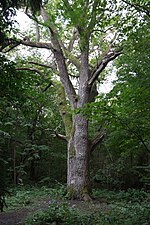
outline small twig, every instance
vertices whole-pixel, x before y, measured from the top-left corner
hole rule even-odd
[[[53,83],[51,81],[45,88],[42,92],[44,93],[45,92],[50,88]]]

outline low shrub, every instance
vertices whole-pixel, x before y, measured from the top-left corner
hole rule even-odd
[[[104,198],[109,202],[115,201],[115,202],[119,201],[127,203],[140,202],[138,203],[142,202],[147,201],[147,199],[149,195],[149,193],[144,191],[145,190],[141,190],[131,189],[130,188],[126,191],[111,191],[104,189],[105,190],[97,189],[93,190],[93,196],[97,198]]]
[[[69,207],[67,203],[61,203],[53,202],[55,203],[51,203],[48,209],[48,210],[35,213],[33,217],[27,219],[25,223],[25,225],[44,225],[48,224],[65,225],[83,225],[87,224],[89,225],[93,225],[93,220],[95,215],[94,215],[91,213],[89,214],[81,212],[79,210]]]
[[[50,205],[48,209],[48,210],[35,213],[33,217],[27,219],[25,223],[25,225],[142,225],[149,225],[150,217],[150,205],[149,205],[145,203],[142,205],[138,203],[134,204],[114,204],[110,205],[111,209],[110,211],[104,212],[91,210],[91,212],[87,211],[87,212],[73,208],[69,207],[67,203],[60,203],[56,202],[51,204]]]

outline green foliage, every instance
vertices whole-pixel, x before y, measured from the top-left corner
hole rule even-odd
[[[145,165],[141,166],[137,166],[136,169],[137,171],[138,169],[141,178],[141,182],[144,183],[145,189],[146,187],[149,191],[150,183],[150,175],[149,177],[150,173],[150,165]]]
[[[34,13],[40,10],[40,8],[42,4],[42,2],[46,2],[41,0],[40,1],[38,0],[31,0],[33,1],[29,0],[1,0],[0,5],[1,6],[3,11],[4,11],[4,16],[7,16],[8,14],[11,10],[12,9],[16,10],[14,9],[18,8],[16,9],[23,7],[27,7],[31,9],[33,13]],[[7,17],[6,18],[7,20]]]
[[[149,152],[149,115],[148,100],[149,92],[147,85],[149,82],[148,56],[149,50],[149,26],[148,22],[139,21],[145,17],[138,17],[139,13],[135,13],[136,9],[132,11],[132,7],[125,8],[126,4],[117,4],[117,0],[111,1],[107,0],[99,1],[86,1],[81,0],[73,1],[56,1],[48,1],[46,8],[49,18],[43,25],[47,28],[51,27],[54,34],[57,29],[58,33],[57,39],[62,37],[64,53],[67,51],[69,43],[74,42],[75,48],[72,55],[77,56],[76,61],[80,61],[79,51],[88,49],[88,43],[90,46],[89,58],[91,63],[89,66],[90,70],[98,65],[99,61],[105,54],[111,41],[113,48],[120,48],[120,42],[124,39],[128,39],[124,47],[125,56],[122,56],[116,65],[118,79],[111,93],[106,96],[100,96],[96,103],[87,105],[82,113],[88,118],[91,123],[90,130],[91,138],[102,128],[106,130],[107,136],[105,136],[104,149],[107,149],[111,156],[111,160],[107,160],[105,167],[102,172],[100,169],[94,178],[112,187],[121,187],[127,182],[129,183],[123,187],[129,186],[133,183],[127,181],[129,173],[136,176],[142,180],[142,176],[139,172],[135,171],[136,166],[140,166],[147,163],[147,152]],[[7,152],[8,160],[8,169],[10,177],[14,176],[14,183],[18,182],[20,178],[24,182],[29,180],[40,181],[44,183],[53,181],[58,178],[65,180],[66,169],[65,165],[66,161],[65,144],[61,144],[52,137],[57,126],[59,130],[64,131],[60,117],[57,108],[57,100],[55,97],[55,90],[51,88],[45,91],[49,84],[53,74],[46,69],[41,70],[45,75],[42,79],[30,71],[16,71],[15,64],[1,56],[0,63],[1,68],[0,99],[1,106],[0,117],[2,120],[0,130],[2,146],[2,150]],[[24,5],[30,8],[34,14],[39,9],[42,1],[8,1],[2,2],[2,4],[13,3],[12,7],[19,7]],[[79,76],[77,70],[71,65],[71,61],[65,54],[66,64],[68,68],[68,74]],[[108,36],[116,33],[116,30],[119,34],[116,41]],[[71,36],[73,27],[77,27],[78,31],[73,38]],[[17,66],[26,65],[23,60],[17,62]],[[106,74],[101,74],[101,82]],[[43,38],[48,40],[44,33]],[[130,176],[131,180],[136,177]],[[131,1],[136,4],[138,1]],[[39,62],[39,59],[33,58]],[[96,50],[94,54],[92,50]],[[53,65],[53,61],[49,66]],[[143,5],[145,8],[145,1]]]
[[[41,225],[46,223],[50,223],[50,224],[55,222],[57,224],[78,224],[76,220],[78,218],[74,217],[74,210],[68,207],[69,206],[65,203],[60,204],[56,202],[57,203],[51,203],[48,210],[43,212],[42,211],[35,214],[32,219],[30,219],[24,224],[36,224]],[[80,221],[81,223],[79,224],[84,224]]]
[[[109,210],[102,212],[99,209],[95,210],[95,207],[91,205],[91,210],[87,211],[83,208],[79,210],[78,208],[71,207],[67,202],[53,201],[50,202],[48,210],[42,211],[36,213],[31,217],[26,220],[25,225],[31,225],[35,224],[39,225],[50,224],[57,224],[61,225],[65,224],[80,225],[84,224],[93,225],[115,225],[113,224],[122,225],[137,225],[142,223],[147,225],[149,224],[150,214],[149,215],[150,209],[150,204],[147,204],[146,197],[149,195],[143,191],[138,191],[130,189],[126,192],[120,192],[118,193],[106,191],[95,190],[93,194],[98,197],[103,198],[109,203]]]
[[[48,89],[46,92],[43,92],[49,83],[50,76],[46,70],[44,75],[47,75],[47,79],[43,79],[32,72],[26,71],[17,71],[15,67],[23,64],[23,61],[15,63],[2,56],[0,57],[0,65],[2,69],[0,72],[0,104],[1,102],[0,111],[0,117],[1,121],[0,126],[0,136],[1,150],[3,154],[7,155],[7,173],[9,176],[9,182],[12,183],[12,175],[13,173],[15,183],[21,182],[26,183],[28,179],[36,179],[40,180],[45,176],[49,176],[51,181],[65,179],[65,175],[63,176],[61,172],[57,172],[60,168],[55,169],[54,164],[61,161],[58,163],[65,168],[60,170],[65,172],[66,166],[65,167],[66,158],[65,145],[59,141],[55,139],[54,135],[56,127],[60,130],[64,128],[60,128],[62,123],[57,107],[57,102],[55,97],[55,93],[53,88]],[[52,159],[53,164],[49,163]],[[57,149],[57,153],[56,155],[55,149]]]
[[[48,209],[43,210],[45,211],[40,210],[28,218],[26,220],[23,224],[30,225],[34,225],[56,224],[63,225],[67,224],[78,225],[115,225],[113,224],[122,225],[137,225],[142,224],[149,225],[150,213],[149,193],[142,190],[129,189],[126,191],[119,191],[119,192],[104,190],[97,189],[93,190],[93,196],[94,198],[93,203],[87,203],[72,201],[68,201],[64,198],[65,192],[65,186],[59,184],[53,188],[44,187],[23,187],[12,189],[10,191],[11,195],[7,197],[6,201],[8,206],[8,210],[13,209],[18,209],[24,207],[30,208],[33,210],[37,203],[41,201],[46,199],[50,199]],[[105,206],[102,210],[101,206],[105,203]]]
[[[47,198],[54,199],[52,200],[62,199],[65,194],[65,187],[62,185],[58,185],[58,184],[54,187],[40,186],[20,186],[15,188],[9,189],[9,194],[10,195],[6,194],[6,203],[8,207],[8,210],[14,210],[31,205],[32,204],[36,204],[37,201],[40,200]],[[52,184],[50,185],[52,186]]]
[[[143,203],[148,201],[149,193],[150,192],[146,192],[143,190],[138,190],[129,188],[125,191],[110,191],[106,189],[101,189],[103,190],[98,189],[94,189],[93,192],[93,196],[97,198],[104,199],[109,203],[110,203],[114,202],[118,204],[119,202],[126,203]]]
[[[102,146],[101,147],[101,151],[105,158],[103,157],[102,168],[98,169],[95,175],[95,179],[99,182],[99,184],[108,188],[117,188],[140,187],[149,188],[149,178],[150,174],[149,169],[149,141],[150,127],[149,120],[150,116],[149,103],[149,82],[150,84],[149,55],[150,50],[149,41],[149,21],[147,20],[144,24],[140,25],[138,29],[130,33],[130,37],[126,40],[126,44],[124,47],[124,54],[116,61],[117,73],[117,79],[114,83],[114,86],[111,92],[105,95],[99,95],[97,98],[95,103],[88,104],[83,111],[83,114],[90,120],[91,126],[91,131],[92,135],[96,131],[102,131],[106,132],[105,138]]]
[[[0,172],[1,170],[0,177],[0,211],[3,211],[3,209],[6,205],[7,207],[6,203],[5,198],[8,193],[7,188],[7,184],[8,186],[7,181],[6,167],[7,161],[5,159],[6,157],[2,154],[2,150],[0,148]]]
[[[129,205],[114,205],[110,214],[106,216],[105,215],[103,222],[105,223],[99,223],[108,225],[106,224],[114,225],[112,224],[123,225],[134,225],[143,224],[147,225],[149,224],[150,214],[150,206],[146,204],[143,204],[141,207],[141,204],[137,204],[135,205],[131,204]]]

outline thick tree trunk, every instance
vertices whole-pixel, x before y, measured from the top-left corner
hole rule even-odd
[[[79,199],[90,200],[89,193],[90,184],[89,173],[89,168],[88,170],[89,165],[89,161],[88,136],[88,132],[87,134],[88,127],[88,123],[86,119],[80,114],[76,114],[74,118],[74,124],[72,134],[70,139],[68,143],[68,165],[67,178],[68,194],[70,198],[75,199]]]
[[[74,115],[73,118],[71,117],[67,103],[65,94],[64,89],[58,81],[55,85],[57,93],[57,96],[60,114],[61,114],[65,126],[66,136],[65,136],[58,134],[57,135],[58,137],[62,139],[62,136],[65,138],[68,144],[68,156],[67,165],[68,163],[67,170],[67,179],[68,193],[68,197],[74,199],[80,199],[89,200],[89,194],[88,196],[90,184],[89,179],[89,170],[88,166],[89,162],[89,156],[88,135],[88,122],[85,117],[84,117],[80,114]]]

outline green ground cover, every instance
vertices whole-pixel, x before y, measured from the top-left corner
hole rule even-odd
[[[150,217],[150,193],[143,190],[128,189],[127,191],[116,191],[101,190],[97,189],[93,191],[92,195],[94,200],[92,202],[88,202],[68,200],[66,197],[66,192],[64,186],[59,185],[59,186],[53,188],[43,187],[22,187],[10,190],[11,195],[7,197],[6,202],[8,207],[5,211],[14,210],[19,210],[23,208],[31,209],[35,212],[27,218],[23,224],[28,225],[44,225],[48,224],[57,225],[120,225],[149,225]],[[43,205],[46,204],[46,207]]]

